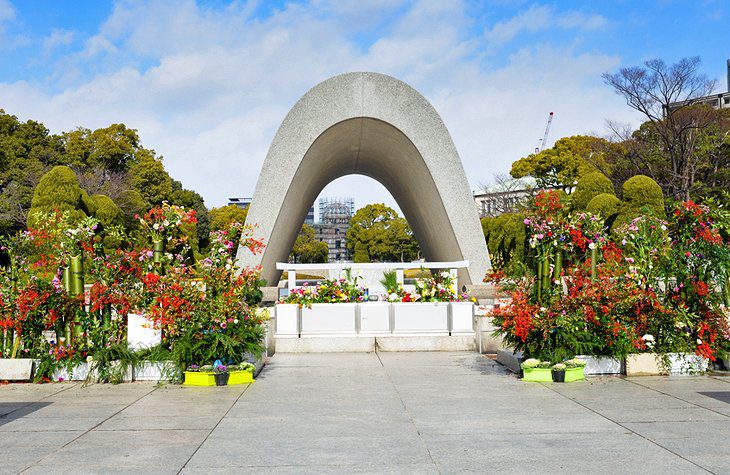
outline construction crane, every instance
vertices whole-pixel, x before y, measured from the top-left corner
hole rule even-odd
[[[538,140],[538,144],[535,149],[535,154],[540,153],[544,148],[547,141],[548,136],[553,118],[554,114],[553,112],[550,112],[549,115],[543,138]]]

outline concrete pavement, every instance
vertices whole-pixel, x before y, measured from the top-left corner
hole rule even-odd
[[[487,473],[615,473],[619,472],[730,473],[730,378],[696,377],[597,378],[573,384],[523,383],[494,362],[474,353],[364,353],[360,354],[279,354],[273,357],[252,386],[194,388],[136,383],[114,386],[65,383],[42,385],[19,384],[0,386],[0,473],[109,473],[126,472],[171,473],[445,473],[469,471]]]

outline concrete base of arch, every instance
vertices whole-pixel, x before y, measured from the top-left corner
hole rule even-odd
[[[348,73],[324,81],[305,94],[293,107],[278,130],[264,162],[246,222],[257,226],[256,235],[263,238],[267,246],[262,255],[253,255],[245,248],[239,248],[237,259],[240,266],[262,266],[262,277],[272,284],[281,278],[275,262],[286,262],[308,209],[325,186],[337,178],[352,174],[366,175],[382,183],[394,197],[413,230],[427,261],[445,261],[468,260],[470,265],[459,274],[460,283],[469,284],[481,282],[490,265],[486,245],[463,167],[450,135],[438,114],[428,101],[410,86],[389,76],[373,73]]]

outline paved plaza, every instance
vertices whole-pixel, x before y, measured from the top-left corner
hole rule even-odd
[[[0,473],[115,473],[120,472],[179,473],[446,473],[467,471],[489,473],[730,473],[730,378],[716,377],[596,378],[574,384],[524,383],[492,361],[473,353],[366,353],[358,354],[277,354],[251,386],[196,388],[135,383],[114,386],[65,383],[40,385],[18,384],[0,386]]]

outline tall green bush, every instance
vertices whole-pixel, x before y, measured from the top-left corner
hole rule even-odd
[[[355,248],[353,259],[354,263],[366,263],[370,262],[370,258],[368,252],[366,244],[362,242],[356,242],[354,250]]]
[[[665,205],[663,193],[661,188],[654,180],[647,176],[643,175],[637,175],[628,179],[622,186],[622,198],[625,204],[626,210],[637,211],[644,207],[648,207],[652,209],[657,216],[663,216],[665,213]]]
[[[496,269],[501,269],[510,274],[514,272],[518,273],[524,270],[526,231],[523,215],[516,213],[507,213],[499,216],[482,218],[481,222],[490,255],[492,266]]]
[[[56,210],[68,212],[72,221],[80,220],[87,216],[89,206],[88,197],[79,185],[76,175],[68,166],[56,166],[46,173],[39,182],[34,192],[28,219],[29,226],[33,224],[33,216],[38,212],[48,213]]]
[[[617,197],[612,194],[602,193],[592,198],[586,207],[587,212],[598,215],[605,220],[607,220],[619,213],[621,205],[621,201]]]
[[[594,172],[586,175],[579,179],[574,193],[571,198],[571,206],[573,210],[580,211],[586,210],[588,205],[593,198],[599,195],[604,194],[615,195],[614,186],[610,179],[600,172]]]
[[[99,220],[102,225],[106,227],[114,225],[122,225],[124,221],[124,216],[122,210],[106,195],[97,194],[90,197],[95,206],[93,213],[95,217]]]

